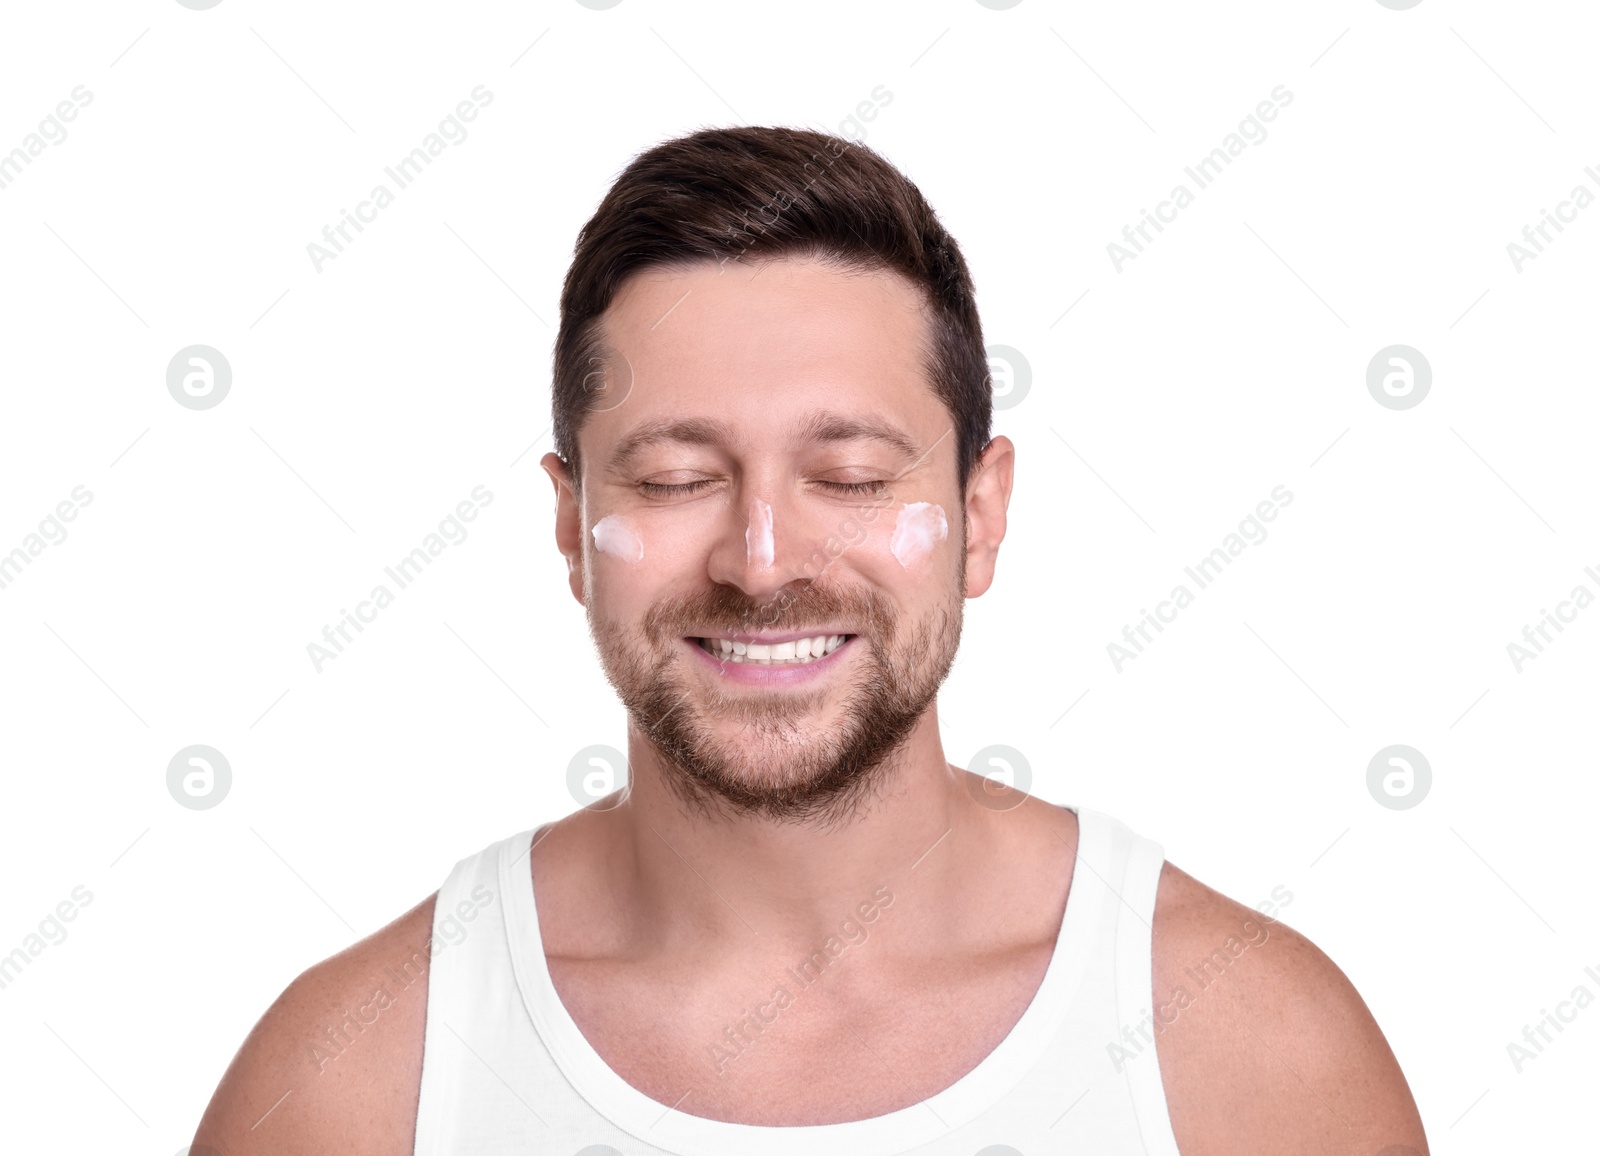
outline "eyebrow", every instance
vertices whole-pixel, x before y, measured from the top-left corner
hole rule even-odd
[[[734,440],[732,429],[725,422],[702,418],[678,418],[646,423],[623,438],[609,456],[608,462],[612,471],[622,471],[645,449],[659,444],[709,445],[726,444]],[[919,452],[913,440],[904,432],[886,421],[817,411],[803,418],[796,428],[797,440],[829,443],[855,441],[874,441],[887,446],[904,459],[911,460],[918,458]]]
[[[648,423],[636,429],[620,441],[609,456],[609,466],[614,471],[622,471],[644,450],[652,446],[667,443],[698,445],[714,445],[731,440],[731,431],[725,423],[709,419],[685,418],[666,420]]]
[[[820,411],[812,414],[800,424],[799,431],[801,440],[832,442],[871,440],[887,445],[903,458],[912,459],[917,457],[918,451],[914,442],[908,435],[894,426],[881,420],[852,417]]]

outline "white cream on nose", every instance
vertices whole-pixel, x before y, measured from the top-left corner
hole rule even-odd
[[[747,550],[747,562],[750,566],[766,569],[773,565],[775,553],[773,530],[773,512],[770,505],[758,498],[752,502],[748,526],[745,535]]]
[[[890,550],[903,568],[909,570],[923,563],[931,553],[935,544],[946,539],[948,532],[948,522],[944,511],[939,505],[922,502],[904,504],[897,517],[896,524],[891,537]]]

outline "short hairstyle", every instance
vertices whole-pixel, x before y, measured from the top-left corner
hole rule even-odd
[[[921,352],[923,374],[952,417],[959,482],[964,489],[971,470],[990,440],[993,390],[971,276],[959,248],[915,185],[884,158],[858,141],[810,130],[783,127],[743,126],[703,130],[662,143],[637,156],[619,175],[578,237],[560,299],[561,318],[553,356],[552,424],[556,453],[578,472],[578,435],[586,415],[598,407],[600,393],[592,384],[614,351],[607,345],[601,317],[627,278],[643,269],[683,267],[705,261],[792,256],[821,259],[855,271],[895,270],[921,290],[932,343]]]

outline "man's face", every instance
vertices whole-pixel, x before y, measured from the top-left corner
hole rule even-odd
[[[760,265],[707,263],[678,271],[648,270],[627,281],[604,317],[615,356],[595,382],[601,400],[581,429],[581,495],[562,494],[568,560],[605,668],[641,734],[662,754],[669,783],[687,801],[776,818],[839,817],[853,809],[927,710],[956,653],[965,591],[964,510],[951,417],[922,374],[926,319],[914,286],[892,273],[842,273],[815,261],[781,260]]]

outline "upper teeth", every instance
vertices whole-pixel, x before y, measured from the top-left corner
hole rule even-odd
[[[848,636],[837,634],[771,644],[744,643],[726,639],[704,638],[698,640],[703,648],[726,661],[739,662],[751,662],[768,665],[782,663],[807,663],[826,656],[838,648]]]

